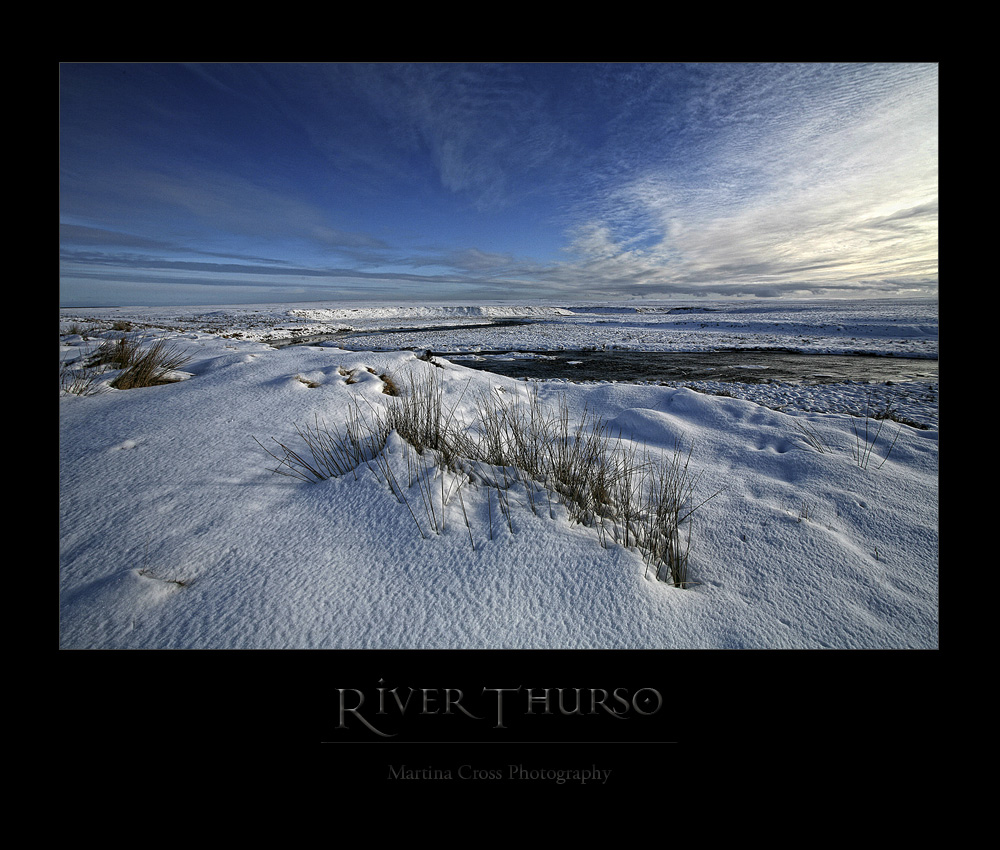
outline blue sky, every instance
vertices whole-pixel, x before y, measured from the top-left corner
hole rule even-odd
[[[567,303],[589,300],[936,295],[938,272],[938,67],[934,64],[748,64],[476,63],[70,64],[60,65],[60,305],[67,306],[236,304],[328,300],[470,304],[488,301]]]

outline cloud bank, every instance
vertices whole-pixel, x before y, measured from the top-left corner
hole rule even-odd
[[[347,64],[65,65],[61,68],[60,189],[62,303],[212,303],[211,292],[259,301],[356,297],[441,300],[937,294],[938,67],[912,64]]]

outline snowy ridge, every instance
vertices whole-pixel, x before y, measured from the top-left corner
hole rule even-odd
[[[545,318],[553,316],[572,316],[573,312],[564,308],[551,306],[403,306],[308,309],[297,308],[289,311],[290,315],[319,322],[357,319],[370,320],[389,319],[407,321],[434,319],[481,318],[489,320],[519,318]]]

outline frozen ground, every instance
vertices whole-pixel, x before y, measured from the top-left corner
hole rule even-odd
[[[245,340],[278,341],[345,330],[365,335],[351,339],[373,349],[426,348],[452,353],[488,350],[624,349],[666,351],[707,351],[722,347],[785,347],[811,353],[863,353],[937,358],[938,316],[936,301],[915,299],[907,301],[815,301],[777,305],[737,302],[677,302],[639,306],[583,305],[565,307],[492,305],[453,307],[294,304],[219,307],[143,308],[111,308],[61,311],[64,320],[77,316],[231,335]],[[433,329],[441,324],[467,326],[440,331]],[[519,320],[520,325],[496,325],[506,320]]]
[[[190,357],[175,383],[127,391],[106,388],[115,372],[99,377],[105,391],[84,396],[60,391],[60,647],[81,648],[936,648],[938,644],[938,383],[793,385],[751,384],[654,386],[638,383],[527,383],[463,367],[459,356],[475,351],[598,348],[698,352],[720,347],[776,347],[812,352],[858,352],[936,359],[939,325],[935,301],[760,304],[589,305],[447,308],[296,304],[190,308],[114,308],[60,310],[60,363],[78,367],[119,322],[169,341]],[[443,529],[429,533],[416,484],[402,501],[370,470],[312,484],[272,473],[275,463],[257,444],[295,443],[297,428],[321,419],[336,431],[356,403],[378,410],[396,402],[384,390],[383,374],[405,386],[408,374],[438,377],[447,407],[471,422],[473,399],[480,390],[520,398],[533,388],[553,407],[563,400],[574,417],[600,416],[621,436],[653,453],[670,452],[677,440],[690,449],[702,497],[720,491],[691,518],[690,568],[696,583],[685,590],[650,578],[641,552],[603,540],[594,528],[571,523],[555,500],[536,513],[526,497],[513,499],[512,527],[497,523],[497,503],[486,486],[448,480]],[[862,456],[865,407],[893,410],[867,460]],[[267,343],[347,330],[354,352],[319,344],[274,347]],[[404,478],[405,447],[390,441],[387,462]],[[454,352],[433,366],[404,348]]]

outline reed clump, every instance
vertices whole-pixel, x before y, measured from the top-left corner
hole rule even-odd
[[[149,345],[136,351],[132,360],[123,369],[122,373],[109,384],[116,389],[128,389],[154,386],[176,382],[176,378],[172,377],[171,373],[179,369],[191,359],[185,354],[173,348],[167,340],[161,338],[154,341]]]
[[[469,484],[485,492],[490,540],[502,528],[515,532],[513,505],[519,503],[537,515],[555,516],[555,504],[565,506],[570,521],[594,528],[603,547],[613,543],[637,549],[644,557],[647,575],[681,588],[696,584],[689,575],[690,517],[719,491],[698,502],[694,499],[700,476],[691,469],[691,451],[676,445],[672,453],[657,453],[613,433],[605,421],[586,412],[578,422],[572,418],[565,398],[554,406],[543,404],[536,389],[523,398],[497,388],[482,392],[462,408],[468,386],[453,405],[446,405],[441,381],[430,371],[420,380],[411,375],[408,387],[383,408],[354,406],[345,427],[332,431],[317,419],[312,426],[296,429],[303,446],[294,448],[273,438],[277,451],[258,443],[278,464],[273,471],[311,482],[354,473],[365,465],[390,487],[399,502],[405,503],[423,537],[446,530],[447,508],[457,497],[473,549],[475,544],[464,495]],[[394,467],[386,447],[391,439],[403,456],[405,487],[402,466]]]
[[[60,387],[63,392],[78,395],[92,395],[104,392],[107,388],[124,389],[153,386],[175,382],[181,378],[172,374],[188,362],[190,357],[177,349],[163,337],[148,343],[141,336],[124,334],[116,338],[102,341],[96,349],[85,358],[62,362],[60,368]],[[119,373],[107,382],[107,372]]]

